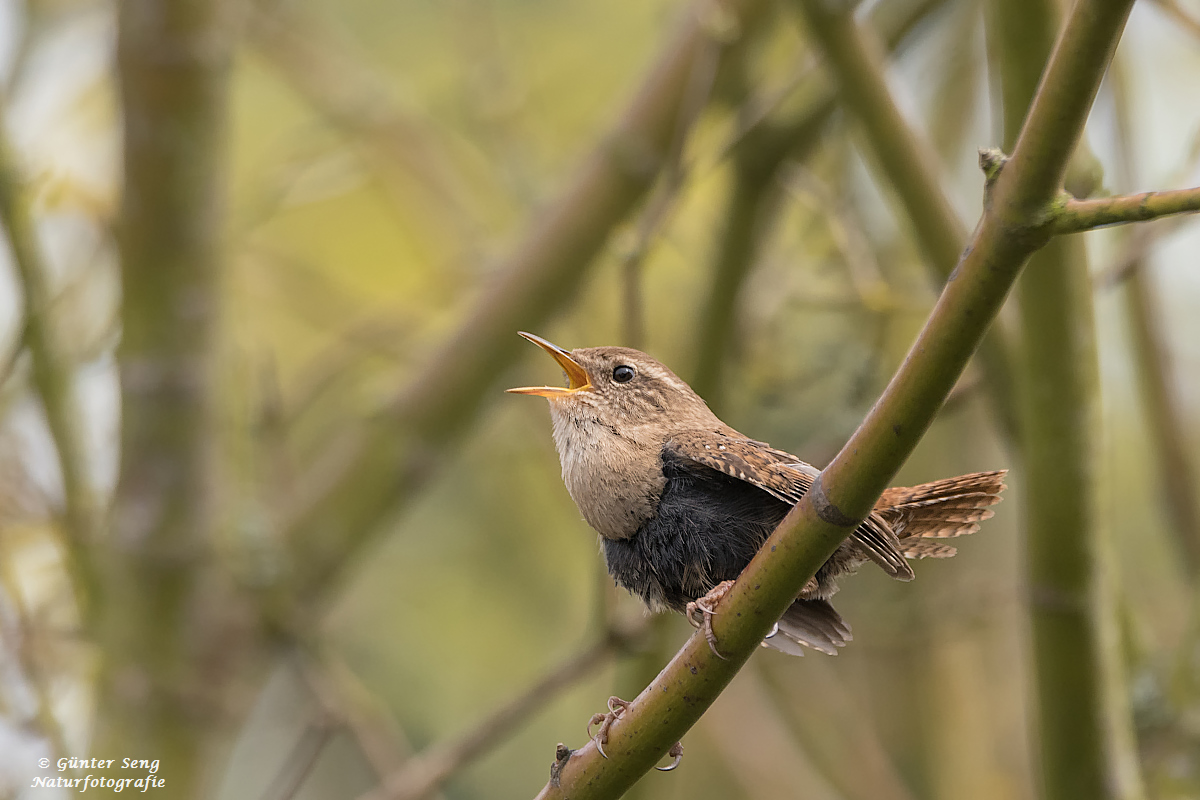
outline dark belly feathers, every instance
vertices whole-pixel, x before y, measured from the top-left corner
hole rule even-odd
[[[666,606],[681,612],[687,603],[702,596],[721,581],[735,579],[791,507],[748,483],[695,464],[668,461],[663,464],[667,482],[658,505],[657,514],[628,539],[603,541],[608,570],[618,583],[654,606]]]

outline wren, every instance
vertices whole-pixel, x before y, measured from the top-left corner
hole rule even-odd
[[[684,613],[696,624],[695,611],[702,611],[710,645],[716,650],[709,623],[713,605],[748,563],[792,506],[809,490],[820,471],[791,454],[745,436],[721,421],[692,389],[665,366],[641,351],[620,347],[594,347],[568,351],[532,334],[520,333],[555,359],[566,375],[566,387],[523,387],[507,391],[547,397],[565,486],[588,524],[600,534],[609,575],[655,610],[670,609]],[[851,630],[830,603],[839,578],[872,561],[899,581],[915,577],[906,559],[952,557],[957,550],[942,540],[976,532],[1005,488],[1003,470],[970,474],[911,487],[886,489],[872,512],[805,585],[764,644],[787,653],[803,655],[802,645],[832,655],[851,638]]]

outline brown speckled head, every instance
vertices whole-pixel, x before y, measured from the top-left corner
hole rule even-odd
[[[564,483],[588,523],[605,538],[620,539],[632,536],[643,522],[653,516],[665,481],[659,462],[664,442],[678,429],[703,428],[738,435],[713,414],[702,399],[667,367],[641,351],[620,347],[582,348],[568,351],[532,334],[520,334],[550,354],[566,373],[566,387],[524,387],[507,390],[514,393],[543,396],[549,400],[554,438],[561,462]]]

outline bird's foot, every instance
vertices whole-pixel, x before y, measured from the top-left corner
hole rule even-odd
[[[715,606],[728,592],[733,585],[735,581],[727,580],[720,583],[702,597],[687,604],[685,614],[690,623],[697,628],[702,628],[710,648],[717,657],[726,660],[717,648],[717,640],[712,628],[712,618],[716,613]],[[697,618],[697,611],[701,616]]]
[[[673,763],[665,767],[656,767],[657,770],[665,772],[674,770],[680,764],[683,754],[683,747],[681,742],[677,741],[668,751],[667,755],[674,757]]]
[[[609,758],[602,747],[608,742],[608,731],[612,724],[621,717],[630,703],[612,695],[607,702],[608,712],[604,714],[598,713],[593,715],[589,721],[587,728],[588,737],[596,743],[598,751],[605,759]],[[595,735],[590,732],[594,724],[600,726]]]

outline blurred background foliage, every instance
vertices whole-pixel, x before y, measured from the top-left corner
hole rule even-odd
[[[279,538],[293,519],[332,486],[348,429],[384,416],[449,337],[488,303],[484,288],[620,113],[688,6],[673,0],[390,0],[286,0],[233,8],[221,28],[231,47],[226,131],[219,171],[220,264],[214,336],[210,549],[246,605],[270,606],[270,587],[291,569]],[[613,693],[632,697],[689,633],[681,618],[652,623],[605,579],[596,541],[562,487],[544,404],[501,394],[505,386],[556,381],[555,368],[533,349],[482,377],[480,414],[428,454],[428,471],[351,477],[367,485],[394,482],[403,505],[379,510],[371,534],[299,623],[250,625],[254,656],[219,689],[232,711],[200,730],[199,789],[168,781],[169,796],[355,798],[414,753],[465,732],[616,626],[623,636],[567,669],[568,681],[488,734],[439,789],[443,798],[528,798],[543,783],[557,741],[580,747],[587,718]],[[763,178],[771,195],[722,353],[702,352],[706,305],[738,175],[729,145],[757,116],[786,114],[817,57],[792,15],[772,9],[741,34],[736,69],[722,70],[680,153],[678,174],[616,228],[578,288],[543,312],[536,331],[567,347],[636,343],[691,380],[706,357],[725,363],[709,398],[730,425],[820,465],[833,455],[881,391],[937,296],[905,216],[841,112],[832,114],[815,145]],[[1035,796],[1019,455],[996,427],[976,374],[970,373],[897,482],[908,484],[973,470],[1013,467],[1007,501],[953,561],[919,563],[917,582],[901,586],[871,568],[847,584],[837,602],[856,638],[836,659],[759,653],[686,740],[687,755],[676,773],[648,776],[637,791],[661,798],[1021,798]],[[25,183],[51,299],[42,315],[55,330],[76,396],[87,482],[106,504],[119,481],[121,274],[115,234],[123,183],[115,5],[87,0],[0,2],[0,61],[7,134]],[[166,758],[143,740],[136,752],[98,751],[108,638],[93,636],[66,567],[61,473],[27,353],[21,283],[8,255],[0,282],[0,797],[55,797],[55,790],[27,788],[41,756]],[[1126,230],[1089,235],[1102,378],[1104,545],[1116,570],[1126,664],[1146,782],[1152,798],[1200,798],[1200,603],[1163,499],[1161,458],[1138,387],[1138,357],[1121,280],[1107,279],[1134,237]],[[1138,3],[1119,51],[1140,185],[1113,182],[1121,145],[1111,84],[1102,91],[1088,134],[1112,192],[1194,184],[1193,139],[1200,123],[1200,6]],[[981,213],[982,184],[974,149],[1001,141],[980,2],[929,3],[900,44],[888,78],[909,119],[935,143],[952,202],[967,225]],[[1199,457],[1200,363],[1198,231],[1158,222],[1143,273],[1161,308],[1152,318],[1168,349],[1169,385],[1187,424],[1175,433],[1189,459]]]

